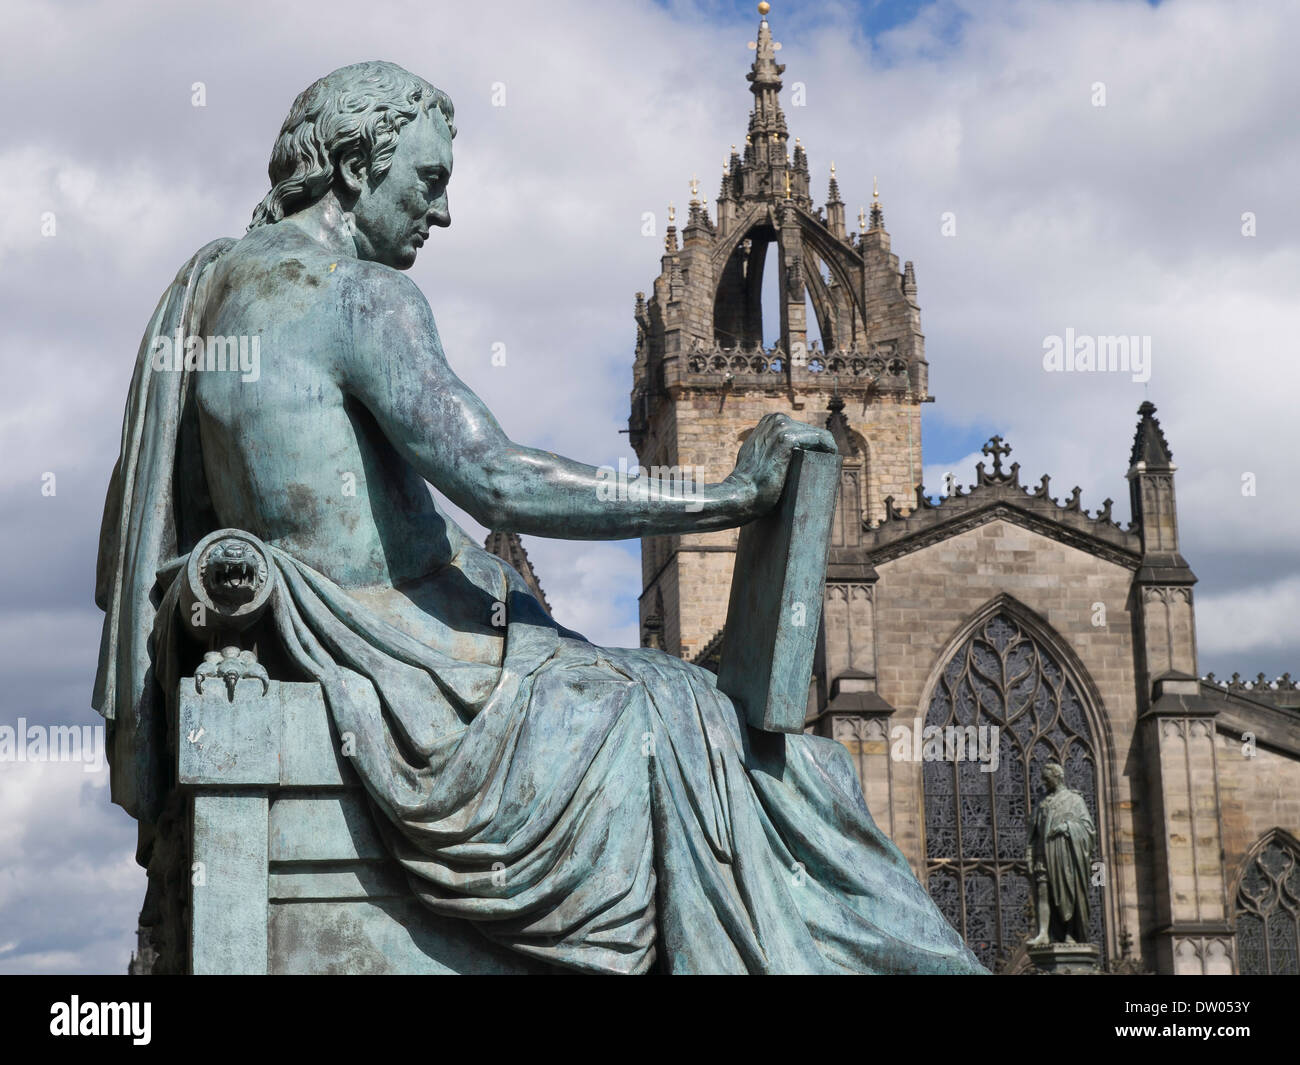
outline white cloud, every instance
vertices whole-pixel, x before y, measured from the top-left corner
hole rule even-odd
[[[1225,593],[1198,597],[1196,607],[1199,650],[1203,653],[1239,652],[1266,649],[1295,653],[1297,620],[1300,616],[1300,577],[1292,576],[1272,584]],[[1294,666],[1293,660],[1286,665]]]
[[[134,862],[135,827],[129,818],[107,800],[107,770],[91,774],[75,763],[4,763],[0,764],[0,910],[0,925],[8,948],[0,954],[0,973],[76,972],[124,972],[134,941],[137,914],[144,897],[145,874]]]
[[[252,2],[162,9],[145,0],[67,8],[15,0],[0,47],[0,89],[14,102],[0,159],[8,205],[0,224],[0,364],[10,384],[0,399],[5,589],[17,605],[0,620],[0,633],[22,638],[2,664],[27,703],[71,704],[93,676],[95,615],[62,607],[89,603],[94,538],[136,344],[155,301],[180,264],[207,239],[240,233],[265,186],[265,157],[293,94],[331,67],[382,54],[428,76],[456,98],[459,128],[450,230],[438,234],[413,272],[437,313],[450,361],[516,438],[598,464],[631,453],[624,435],[633,343],[632,300],[657,274],[661,240],[639,236],[640,214],[683,202],[692,172],[712,199],[723,152],[744,136],[752,14],[724,18],[716,5],[489,4],[454,8],[373,0],[360,20],[351,9],[314,5],[308,19]],[[1128,499],[1124,476],[1138,402],[1155,401],[1177,462],[1182,548],[1203,581],[1196,602],[1203,654],[1271,655],[1283,670],[1295,664],[1299,557],[1293,477],[1300,244],[1291,222],[1300,172],[1291,88],[1300,9],[1287,5],[942,2],[875,40],[864,37],[853,5],[777,8],[771,17],[790,82],[806,82],[808,107],[786,109],[791,131],[807,144],[818,194],[833,158],[851,218],[877,175],[895,252],[915,261],[937,418],[949,427],[992,426],[1014,445],[1026,484],[1049,472],[1060,495],[1079,483],[1087,506]],[[0,937],[28,970],[109,966],[133,932],[144,876],[130,866],[129,821],[83,785],[43,776],[33,792],[0,778],[0,826],[82,822],[104,829],[92,865],[68,835],[0,834]],[[605,643],[636,643],[637,548],[527,540],[529,553],[559,619]],[[1151,335],[1156,370],[1146,388],[1123,378],[1042,373],[1042,338],[1070,326],[1087,333]],[[936,491],[948,469],[968,485],[975,460],[927,451],[926,485]],[[41,861],[49,864],[69,914],[54,917],[39,890]],[[59,472],[58,500],[40,498],[39,475]],[[57,211],[58,237],[40,237],[41,211]],[[1241,212],[1256,212],[1258,237],[1241,237]],[[958,236],[939,235],[943,211],[957,213]],[[489,365],[494,341],[507,343],[508,367]],[[507,107],[491,107],[492,82],[507,83]],[[195,80],[207,83],[207,107],[189,105]],[[1093,82],[1107,83],[1106,108],[1091,106]],[[1241,495],[1242,473],[1256,474],[1257,496]]]
[[[922,480],[928,497],[948,496],[949,475],[958,487],[967,488],[976,481],[976,464],[983,462],[987,470],[992,470],[992,463],[990,459],[979,452],[972,452],[964,457],[951,462],[928,464],[923,467]]]

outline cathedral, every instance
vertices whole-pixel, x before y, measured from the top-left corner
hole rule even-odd
[[[922,486],[922,404],[931,402],[916,271],[893,252],[878,193],[850,231],[833,164],[823,205],[814,204],[806,148],[790,135],[780,101],[782,71],[764,3],[748,79],[752,102],[743,147],[733,146],[712,213],[695,188],[680,232],[671,211],[659,271],[649,295],[638,293],[629,433],[642,467],[728,472],[747,433],[769,411],[827,426],[837,440],[843,463],[806,728],[844,743],[855,760],[868,807],[983,964],[1009,974],[1031,968],[1024,946],[1035,926],[1027,849],[1030,815],[1044,793],[1042,768],[1056,761],[1087,805],[1096,829],[1088,933],[1108,971],[1195,974],[1300,972],[1300,691],[1290,677],[1223,682],[1198,673],[1193,569],[1180,552],[1173,453],[1150,402],[1141,404],[1126,468],[1114,462],[1127,479],[1132,519],[1125,527],[1112,519],[1110,498],[1090,513],[1076,489],[1058,501],[1047,476],[1026,484],[1003,439],[990,439],[969,487],[952,484],[937,502]],[[642,540],[641,642],[717,670],[738,534],[730,531]],[[541,594],[516,539],[495,534],[493,549],[516,564]],[[779,303],[779,336],[764,344],[764,287]]]
[[[1126,471],[1133,520],[1123,527],[1111,518],[1111,499],[1086,511],[1077,488],[1058,502],[1047,476],[1027,484],[1003,440],[990,439],[969,488],[954,484],[939,503],[922,489],[922,404],[931,401],[915,268],[894,254],[878,195],[851,233],[833,164],[824,201],[815,205],[805,147],[790,135],[780,101],[783,68],[767,17],[762,18],[748,79],[752,102],[743,148],[733,147],[712,214],[695,194],[680,232],[672,218],[651,294],[638,296],[629,435],[642,466],[728,471],[745,434],[769,411],[828,426],[844,459],[825,593],[821,641],[808,708],[808,728],[844,743],[855,757],[868,806],[983,963],[1009,972],[1021,967],[1033,921],[1026,856],[1027,815],[1042,793],[1041,769],[1056,760],[1088,804],[1097,828],[1090,935],[1109,967],[1177,973],[1300,972],[1300,692],[1291,680],[1220,683],[1198,674],[1193,570],[1179,549],[1173,454],[1150,403],[1141,406]],[[716,664],[722,642],[737,535],[735,531],[643,540],[642,641],[705,665]],[[764,271],[775,270],[780,335],[764,346]],[[926,742],[955,732],[968,746]]]

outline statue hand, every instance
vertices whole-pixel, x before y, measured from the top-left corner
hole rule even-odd
[[[833,453],[837,450],[834,440],[828,431],[798,422],[784,414],[766,414],[745,441],[738,454],[736,466],[726,481],[746,487],[753,495],[753,517],[758,517],[770,511],[779,500],[792,454],[796,448]]]

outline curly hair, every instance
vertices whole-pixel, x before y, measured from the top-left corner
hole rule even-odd
[[[369,61],[342,67],[316,81],[296,97],[273,148],[268,170],[272,189],[254,210],[249,229],[277,221],[319,200],[331,188],[338,163],[356,150],[364,153],[371,178],[378,181],[388,171],[402,126],[436,106],[455,137],[454,108],[449,97],[431,84],[389,61]]]

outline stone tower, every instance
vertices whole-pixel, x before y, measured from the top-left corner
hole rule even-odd
[[[742,154],[733,144],[712,217],[693,180],[687,217],[680,233],[671,207],[659,274],[649,298],[638,292],[635,307],[637,334],[629,433],[642,468],[680,469],[697,481],[717,482],[729,473],[744,437],[765,413],[778,412],[821,425],[833,401],[832,425],[845,460],[834,544],[845,548],[860,544],[863,520],[872,525],[885,517],[885,499],[912,500],[922,469],[920,404],[930,400],[914,268],[892,253],[877,192],[858,216],[858,234],[849,233],[833,162],[824,207],[813,206],[808,155],[798,137],[791,142],[779,97],[783,73],[763,3],[749,80],[753,100]],[[641,641],[689,659],[699,658],[720,635],[725,621],[737,533],[733,531],[642,539]],[[763,290],[765,271],[774,270],[780,323],[764,335]]]

